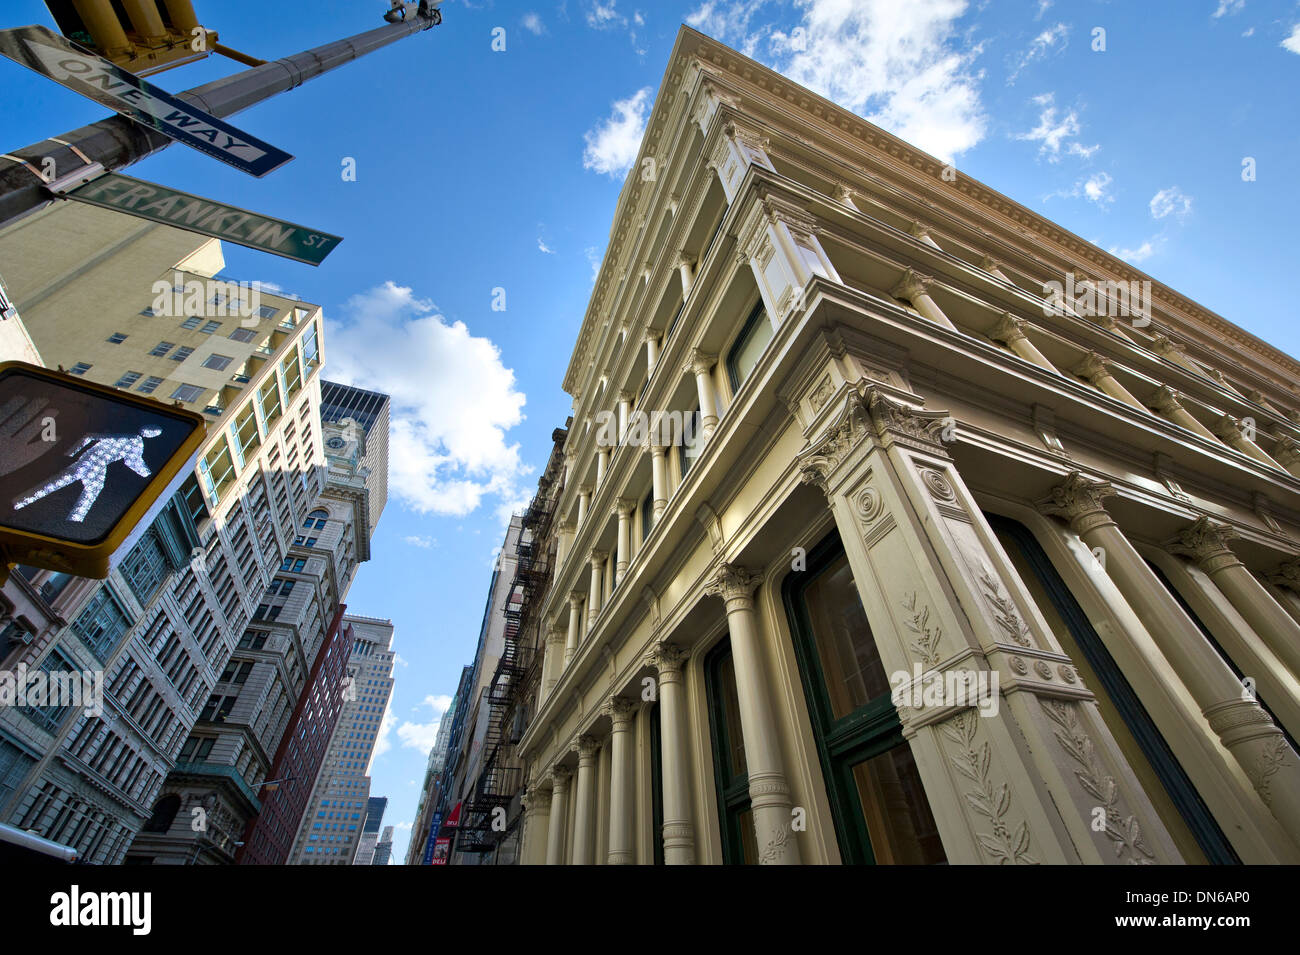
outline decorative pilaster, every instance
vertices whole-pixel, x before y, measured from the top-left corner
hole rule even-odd
[[[778,328],[801,299],[804,288],[815,275],[838,283],[842,280],[818,238],[820,226],[816,218],[793,199],[765,188],[743,217],[737,230],[737,256],[751,266],[769,318],[774,328]]]
[[[950,863],[1177,862],[1179,854],[1098,712],[1094,698],[1044,622],[1017,571],[1003,551],[947,451],[955,421],[943,412],[920,409],[894,391],[865,380],[841,387],[839,411],[796,458],[803,479],[821,487],[827,496],[884,673],[895,688],[895,702]],[[925,685],[972,688],[927,699]],[[1112,824],[1104,833],[1091,828],[1099,804]]]

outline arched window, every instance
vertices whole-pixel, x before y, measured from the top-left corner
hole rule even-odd
[[[303,524],[304,529],[324,529],[329,516],[327,511],[323,509],[316,509],[309,514]]]
[[[169,830],[181,806],[181,797],[176,794],[169,794],[160,798],[156,803],[150,818],[143,827],[143,831],[153,833],[164,833]]]

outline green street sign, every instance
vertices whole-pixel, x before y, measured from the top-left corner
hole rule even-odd
[[[63,197],[109,209],[260,250],[316,266],[342,241],[341,237],[156,184],[109,172],[57,194]]]

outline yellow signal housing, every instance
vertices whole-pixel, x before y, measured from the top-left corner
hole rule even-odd
[[[147,75],[200,59],[214,52],[218,39],[218,33],[201,26],[189,0],[82,0],[45,0],[61,33],[70,40],[90,49],[117,65],[138,75]]]

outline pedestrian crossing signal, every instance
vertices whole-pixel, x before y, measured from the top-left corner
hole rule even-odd
[[[0,363],[0,557],[5,565],[18,563],[90,577],[107,577],[111,556],[164,492],[183,479],[207,431],[203,417],[191,411],[23,362]]]

